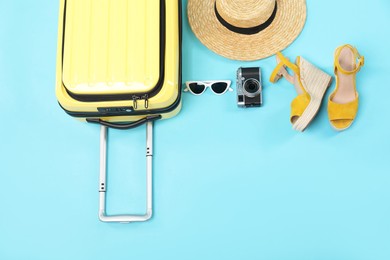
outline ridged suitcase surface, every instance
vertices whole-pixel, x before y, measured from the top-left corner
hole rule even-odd
[[[103,118],[108,121],[133,121],[143,115],[160,114],[164,117],[169,117],[177,113],[180,108],[181,72],[180,38],[181,38],[180,2],[175,0],[61,0],[56,94],[60,104],[70,115],[81,118]]]
[[[158,119],[172,117],[181,110],[181,0],[60,0],[60,10],[57,63],[56,95],[60,105],[69,115],[88,122],[101,124],[99,199],[99,219],[105,222],[120,222],[124,223],[149,220],[152,215],[152,174],[153,142],[153,122]],[[146,214],[136,215],[110,215],[106,214],[107,168],[107,128],[129,129],[146,124],[147,133],[146,144]]]

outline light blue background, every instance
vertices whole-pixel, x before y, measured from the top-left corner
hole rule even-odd
[[[256,259],[283,260],[327,259],[338,260],[390,260],[390,122],[389,50],[390,0],[308,1],[308,20],[302,35],[284,53],[292,58],[300,54],[331,74],[334,48],[344,43],[355,44],[366,58],[366,65],[357,78],[361,99],[359,116],[351,129],[337,134],[328,123],[325,103],[319,115],[304,134],[292,131],[288,118],[290,102],[295,95],[293,88],[285,80],[274,86],[269,83],[268,78],[275,64],[274,58],[250,63],[231,61],[216,55],[201,45],[192,33],[184,17],[184,80],[234,79],[237,67],[254,65],[263,67],[265,90],[265,104],[264,108],[243,110],[236,107],[234,92],[220,97],[208,92],[199,97],[183,94],[183,111],[175,118],[156,123],[155,145],[154,216],[150,222],[125,225],[100,223],[97,217],[98,201],[99,127],[78,122],[65,114],[58,105],[54,94],[57,36],[58,0],[0,0],[0,260],[93,259]],[[132,131],[110,131],[109,168],[109,213],[142,212],[144,200],[144,153],[145,131],[143,127]]]

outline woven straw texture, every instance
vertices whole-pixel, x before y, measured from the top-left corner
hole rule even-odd
[[[236,60],[248,61],[266,58],[287,47],[298,37],[304,26],[306,19],[306,0],[276,0],[277,4],[277,11],[275,19],[269,27],[259,33],[252,35],[246,35],[233,32],[222,25],[218,20],[215,13],[215,3],[220,14],[226,21],[235,26],[245,28],[252,27],[260,24],[267,20],[271,15],[275,5],[275,0],[188,0],[188,19],[193,32],[200,41],[207,47],[218,54],[231,59]]]
[[[303,132],[316,116],[319,110],[324,96],[332,80],[331,76],[321,70],[303,58],[301,56],[299,65],[300,71],[300,79],[303,85],[303,86],[310,96],[311,99],[309,104],[302,115],[300,117],[293,125],[293,129]]]

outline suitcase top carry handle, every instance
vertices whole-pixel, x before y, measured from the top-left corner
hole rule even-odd
[[[132,129],[142,125],[148,122],[150,122],[161,119],[163,117],[160,115],[153,115],[155,116],[150,116],[146,117],[134,122],[126,124],[111,123],[111,122],[104,121],[100,119],[87,119],[87,122],[92,123],[96,123],[101,125],[104,126],[115,129],[124,130]]]

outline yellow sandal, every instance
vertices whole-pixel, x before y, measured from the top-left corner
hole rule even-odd
[[[329,96],[328,109],[329,119],[331,124],[336,130],[341,131],[348,129],[351,126],[355,119],[358,111],[359,97],[356,88],[356,75],[364,65],[364,57],[360,55],[355,47],[347,44],[337,48],[335,54],[334,69],[336,77],[336,90]]]
[[[295,64],[291,62],[285,57],[281,53],[277,53],[277,66],[271,75],[270,81],[275,84],[279,79],[283,77],[292,84],[294,85],[298,95],[292,102],[291,107],[291,115],[290,120],[293,125],[293,129],[303,132],[316,116],[318,112],[327,89],[331,85],[332,77],[319,69],[309,62],[301,57],[297,57]],[[294,75],[289,74],[286,69],[287,68],[291,69],[294,73]]]

